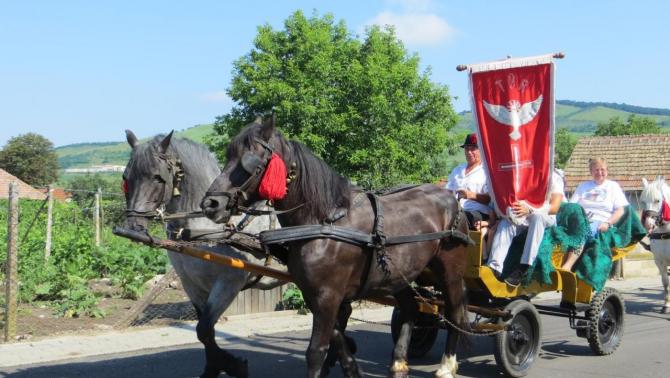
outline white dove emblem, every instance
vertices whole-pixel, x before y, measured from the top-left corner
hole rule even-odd
[[[543,100],[543,96],[541,95],[535,100],[521,105],[518,100],[513,100],[509,101],[509,107],[498,105],[490,104],[483,100],[483,102],[488,114],[498,122],[510,126],[512,126],[513,130],[509,135],[512,140],[517,140],[521,138],[519,130],[520,127],[532,121],[536,116],[539,110]]]

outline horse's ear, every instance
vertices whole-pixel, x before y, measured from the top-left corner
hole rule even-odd
[[[266,141],[269,141],[273,134],[275,130],[275,123],[276,119],[274,114],[273,112],[272,116],[267,119],[266,120],[262,125],[260,132],[262,139]]]
[[[125,131],[128,144],[134,149],[137,145],[138,144],[138,140],[134,133],[131,130],[127,129]]]
[[[174,132],[174,130],[172,130],[160,143],[160,149],[161,153],[166,153],[167,150],[170,144],[172,136]]]
[[[645,190],[648,186],[648,182],[646,178],[644,177],[642,178],[643,188],[645,188]]]

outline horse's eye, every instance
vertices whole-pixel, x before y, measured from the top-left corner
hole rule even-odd
[[[159,175],[155,175],[154,178],[153,178],[155,182],[160,183],[165,183],[164,179]]]

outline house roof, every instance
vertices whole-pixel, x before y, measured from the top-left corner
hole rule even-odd
[[[608,179],[618,182],[624,191],[642,190],[642,177],[652,180],[658,175],[670,176],[670,135],[655,135],[587,137],[581,138],[575,147],[565,169],[566,190],[573,191],[580,182],[592,180],[588,165],[589,158],[600,157],[606,159],[608,170]]]
[[[53,188],[52,193],[54,199],[61,202],[65,202],[71,199],[72,197],[72,193],[65,190],[66,189],[58,188]],[[38,190],[46,195],[48,188],[40,188]]]
[[[0,198],[8,198],[9,194],[9,185],[12,181],[16,182],[19,195],[20,198],[40,200],[44,200],[46,197],[46,195],[38,190],[2,169],[0,169]]]

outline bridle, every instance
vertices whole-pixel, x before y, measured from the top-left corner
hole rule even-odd
[[[259,210],[242,205],[255,193],[250,193],[251,186],[255,182],[259,182],[265,173],[269,161],[276,149],[267,142],[255,136],[253,140],[263,147],[263,155],[260,157],[249,150],[243,154],[240,161],[241,167],[250,175],[240,186],[231,188],[231,191],[210,191],[206,192],[205,196],[220,196],[227,197],[228,201],[225,209],[231,212],[232,215],[237,215],[243,213],[254,215],[274,215],[286,213],[302,207],[304,204],[298,206],[287,210],[278,211],[274,210]],[[292,162],[291,169],[286,179],[288,185],[296,176],[296,164]]]
[[[138,217],[165,220],[181,218],[189,218],[196,217],[196,213],[180,213],[178,217],[177,214],[166,215],[164,209],[166,204],[173,198],[181,196],[180,187],[184,176],[184,172],[181,161],[179,158],[160,152],[155,155],[158,159],[165,162],[167,167],[167,174],[163,169],[159,169],[157,176],[161,178],[162,184],[162,188],[159,202],[155,210],[139,210],[132,208],[128,208],[124,211],[127,217]],[[124,182],[123,186],[127,201],[129,199],[128,186],[127,180],[124,176]],[[171,182],[172,189],[170,194],[168,188],[168,182]]]
[[[655,230],[661,227],[670,223],[670,222],[662,220],[661,212],[654,210],[648,209],[642,211],[642,221],[646,223],[646,219],[650,219],[654,220],[654,227],[648,232],[648,236],[650,240],[659,239],[670,239],[670,232],[666,232],[654,233]],[[660,188],[661,194],[661,208],[663,208],[663,205],[666,199],[663,193],[663,188]]]

